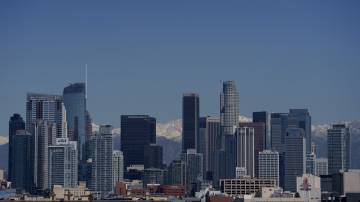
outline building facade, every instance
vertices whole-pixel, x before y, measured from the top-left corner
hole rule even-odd
[[[265,150],[260,152],[259,153],[259,178],[262,179],[270,179],[275,180],[277,186],[281,185],[280,184],[280,173],[279,162],[280,164],[279,158],[279,154],[277,151]]]
[[[260,150],[267,149],[271,149],[271,113],[269,113],[265,111],[262,111],[258,112],[253,112],[253,122],[256,123],[263,123],[264,125],[264,132],[263,149]]]
[[[187,93],[183,95],[182,100],[182,129],[183,127],[182,134],[182,153],[186,153],[187,149],[194,149],[198,148],[196,139],[198,138],[199,132],[199,95],[195,93]]]
[[[291,191],[296,192],[296,177],[301,176],[305,173],[306,169],[306,141],[304,131],[302,128],[288,128],[285,139],[285,150],[284,163],[285,167],[284,178],[284,191]]]
[[[220,116],[221,134],[224,135],[234,135],[235,129],[239,121],[239,95],[236,89],[236,86],[235,81],[226,81],[224,82],[223,83],[223,87],[222,91],[220,95]]]
[[[203,167],[202,161],[203,163],[203,158],[202,154],[197,153],[195,149],[189,149],[188,148],[187,153],[182,153],[182,161],[185,162],[185,177],[186,191],[188,195],[193,195],[199,185],[203,180]]]
[[[12,174],[11,178],[12,186],[18,190],[22,191],[31,192],[33,183],[33,166],[32,162],[34,157],[32,152],[33,136],[29,133],[24,130],[17,130],[15,135],[12,136],[12,152],[13,150],[12,159],[13,157],[12,166]]]
[[[78,186],[78,160],[77,141],[69,141],[68,138],[56,138],[56,144],[48,147],[49,151],[49,163],[48,167],[49,171],[48,174],[49,184],[49,188],[51,188],[55,185],[60,185],[65,188],[70,188]]]
[[[237,167],[242,167],[246,169],[246,175],[253,177],[255,176],[255,153],[254,146],[255,148],[254,135],[254,128],[250,127],[238,127],[236,130],[237,160]]]
[[[114,150],[113,153],[113,187],[115,187],[116,183],[124,180],[124,161],[123,154],[122,152],[118,150]]]
[[[147,115],[121,115],[121,150],[124,156],[124,164],[125,168],[132,165],[144,165],[144,147],[148,145],[156,143],[156,119]]]
[[[291,128],[302,128],[304,131],[306,142],[306,153],[309,154],[311,153],[311,117],[309,112],[308,109],[290,109],[289,112],[288,127]]]
[[[326,158],[317,158],[316,161],[316,175],[319,176],[324,175],[328,175],[328,159]]]
[[[25,128],[25,123],[23,120],[23,119],[20,114],[13,114],[9,121],[9,143],[8,162],[8,180],[12,182],[16,181],[15,180],[13,173],[14,167],[14,160],[15,162],[14,154],[15,150],[14,149],[14,145],[13,138],[16,134],[18,129],[19,130],[24,130]]]
[[[328,173],[330,174],[337,173],[341,170],[346,171],[349,169],[350,165],[350,131],[348,127],[344,124],[334,124],[330,130],[329,128],[327,132],[328,136],[327,138],[328,140]]]
[[[94,191],[99,192],[102,197],[107,193],[113,191],[113,151],[112,132],[111,134],[112,129],[112,125],[101,125],[98,133],[94,134],[90,140],[89,146],[90,148],[90,158],[89,160],[91,172],[89,181],[88,186],[90,190]]]
[[[254,194],[261,191],[263,187],[276,187],[275,180],[263,179],[259,179],[255,178],[245,177],[246,178],[232,179],[221,179],[220,182],[220,190],[221,192],[233,197],[238,196],[242,196],[250,194]]]

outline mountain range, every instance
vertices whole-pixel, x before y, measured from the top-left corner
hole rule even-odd
[[[163,153],[164,163],[170,163],[174,159],[179,158],[181,150],[181,143],[182,123],[181,119],[177,119],[164,123],[157,123],[156,129],[157,135],[157,144],[161,145],[164,151]],[[351,168],[360,168],[360,147],[356,147],[360,144],[360,120],[355,120],[357,121],[343,122],[349,125],[351,136]],[[312,126],[312,140],[317,146],[317,150],[318,156],[323,157],[327,157],[327,130],[332,126],[329,124],[320,124]],[[0,168],[7,168],[7,152],[8,146],[7,141],[7,137],[0,136]],[[121,133],[120,128],[113,128],[113,135],[114,149],[120,150],[120,135]],[[238,119],[242,122],[248,122],[253,120],[247,117],[241,116]],[[100,125],[93,123],[93,131],[97,131]]]

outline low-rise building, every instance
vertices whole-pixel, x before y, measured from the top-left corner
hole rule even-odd
[[[220,182],[220,188],[221,192],[225,193],[231,196],[241,196],[249,194],[261,193],[262,187],[275,187],[276,185],[276,180],[270,179],[260,179],[256,178],[244,177],[245,178],[233,179],[221,179]]]

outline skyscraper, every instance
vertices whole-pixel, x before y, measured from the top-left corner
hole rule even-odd
[[[93,191],[99,192],[102,198],[106,193],[113,191],[113,158],[112,125],[101,125],[98,133],[94,134],[91,138],[89,143],[90,151],[90,157],[89,161],[91,162],[91,175],[89,181],[88,187]]]
[[[66,112],[62,96],[56,95],[49,95],[43,94],[29,93],[27,94],[26,113],[26,130],[31,131],[32,124],[33,124],[39,119],[56,124],[56,137],[59,138],[63,137],[67,137],[67,129],[66,116]]]
[[[200,136],[203,137],[199,139],[204,139],[201,149],[203,151],[198,151],[198,153],[202,153],[203,155],[204,167],[205,172],[204,174],[206,179],[209,180],[213,180],[213,178],[216,166],[216,158],[215,158],[217,153],[221,148],[221,140],[222,140],[220,132],[220,122],[219,118],[209,117],[204,117],[200,118]]]
[[[264,133],[263,148],[266,149],[271,149],[271,114],[265,111],[261,111],[259,112],[253,112],[253,122],[256,123],[264,123]]]
[[[289,110],[288,127],[301,128],[303,129],[305,133],[306,143],[306,153],[309,154],[311,153],[311,117],[309,112],[308,109],[291,109]]]
[[[125,168],[131,165],[144,165],[145,161],[144,160],[144,147],[148,145],[156,143],[156,119],[147,115],[121,115],[121,149],[123,153],[124,157],[124,164]]]
[[[151,145],[145,145],[144,148],[144,168],[158,168],[158,169],[162,168],[163,164],[163,150],[162,146],[154,144],[149,144]]]
[[[32,135],[24,130],[17,130],[15,135],[12,136],[12,152],[13,150],[12,159],[13,157],[12,166],[12,174],[11,178],[12,186],[18,190],[29,192],[32,192],[33,174],[32,162],[33,158],[31,148],[33,141]]]
[[[197,143],[196,139],[198,138],[199,132],[199,98],[198,94],[194,93],[187,93],[183,95],[182,102],[182,116],[183,120],[182,125],[183,130],[182,131],[182,152],[186,153],[187,149],[193,149],[197,148]]]
[[[333,174],[337,173],[341,170],[346,171],[349,169],[350,165],[350,132],[349,127],[348,127],[344,124],[335,124],[327,131],[328,147],[328,172],[329,174]]]
[[[47,122],[49,121],[39,119],[34,123],[32,124],[31,129],[31,133],[33,137],[32,152],[33,157],[34,155],[33,162],[33,166],[32,166],[34,174],[34,178],[33,182],[36,190],[45,191],[48,187],[48,177],[49,169],[48,160],[49,162],[48,155],[48,149],[49,145],[55,144],[55,137],[58,131],[56,129],[56,124],[52,122]]]
[[[253,128],[254,130],[254,170],[253,177],[258,177],[259,171],[258,172],[259,167],[258,163],[260,162],[258,160],[259,152],[264,150],[265,148],[265,140],[266,138],[265,127],[266,129],[265,124],[264,122],[250,122],[246,123],[239,123],[239,127],[244,127]],[[238,155],[240,155],[239,152]]]
[[[49,146],[49,166],[48,164],[49,171],[48,175],[49,181],[49,188],[51,188],[55,185],[61,185],[68,188],[72,187],[76,187],[78,183],[78,162],[77,141],[69,141],[68,138],[56,138],[56,144]]]
[[[122,152],[118,150],[114,150],[113,153],[113,187],[115,187],[116,183],[124,180],[124,171],[123,158],[123,154]]]
[[[188,195],[194,195],[203,179],[203,170],[202,166],[203,158],[202,154],[197,153],[195,149],[189,149],[188,148],[187,153],[182,153],[182,159],[185,163],[186,171],[186,179],[185,177],[186,183],[186,191]]]
[[[185,162],[181,160],[173,160],[168,167],[168,183],[172,185],[185,185],[185,179],[186,175],[185,170],[186,172]]]
[[[328,175],[328,159],[326,158],[317,158],[316,161],[316,175],[319,176],[324,175]]]
[[[24,130],[25,128],[25,123],[22,118],[20,114],[13,114],[9,121],[9,143],[8,162],[8,179],[12,182],[14,182],[13,167],[14,157],[14,145],[13,138],[16,134],[16,131],[19,130]]]
[[[220,95],[220,116],[221,134],[224,135],[234,135],[235,129],[239,121],[239,96],[236,90],[236,88],[235,81],[227,81],[223,82],[223,89]]]
[[[66,110],[66,117],[68,126],[68,130],[71,131],[72,137],[71,135],[70,140],[77,141],[78,143],[78,150],[79,154],[78,156],[80,161],[86,160],[85,151],[86,129],[86,88],[85,83],[75,83],[71,84],[64,88],[63,93],[63,97],[64,103]]]
[[[316,169],[316,157],[315,153],[311,153],[306,155],[306,173],[309,174],[315,175]]]
[[[253,177],[255,176],[255,153],[254,149],[255,145],[254,138],[254,128],[250,127],[239,127],[236,129],[237,153],[237,167],[245,168],[246,172],[246,175]]]
[[[276,185],[279,186],[280,181],[279,158],[279,154],[277,151],[265,150],[259,152],[259,178],[262,179],[272,179],[276,181]]]
[[[286,133],[285,142],[285,164],[284,162],[285,168],[284,177],[285,179],[284,190],[289,191],[296,191],[296,177],[302,176],[306,170],[306,144],[305,133],[302,128],[289,128]]]
[[[271,149],[279,152],[279,154],[282,154],[284,151],[284,145],[285,141],[286,131],[288,127],[288,114],[286,113],[272,113],[271,116]]]

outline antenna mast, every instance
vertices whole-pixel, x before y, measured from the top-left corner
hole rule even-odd
[[[88,85],[87,87],[88,79],[88,70],[87,65],[86,63],[85,72],[85,97],[87,100],[87,91]]]

